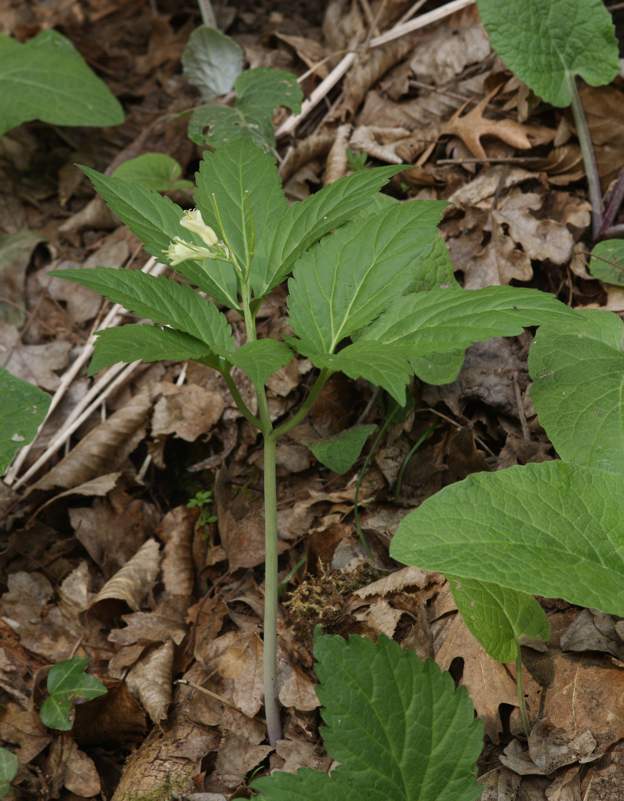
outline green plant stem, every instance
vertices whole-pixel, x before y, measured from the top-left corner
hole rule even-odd
[[[302,422],[316,400],[331,374],[329,370],[323,369],[319,374],[308,395],[300,407],[294,415],[275,429],[275,437],[278,438],[286,434]]]
[[[228,369],[220,370],[220,371],[231,394],[239,410],[248,421],[255,427],[261,430],[263,427],[261,421],[253,414],[244,401]]]
[[[589,196],[592,207],[592,235],[594,240],[597,238],[602,225],[603,213],[603,203],[599,177],[589,129],[574,75],[567,73],[567,78],[572,100],[571,106],[587,179]]]
[[[522,724],[524,732],[527,738],[529,738],[530,728],[524,691],[523,671],[522,656],[520,646],[518,646],[518,653],[516,659],[516,688]]]

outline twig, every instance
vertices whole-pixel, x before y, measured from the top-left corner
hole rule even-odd
[[[436,160],[436,164],[457,164],[470,163],[468,164],[510,163],[538,162],[543,161],[543,157],[502,157],[498,158],[493,157],[485,159],[472,158],[440,159]]]
[[[402,16],[398,21],[397,24],[401,24],[411,19],[420,9],[428,0],[417,0]]]
[[[604,238],[620,238],[624,237],[624,224],[618,224],[620,225],[615,225],[604,231]]]

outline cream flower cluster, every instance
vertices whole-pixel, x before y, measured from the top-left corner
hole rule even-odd
[[[198,236],[204,244],[203,246],[184,240],[179,237],[174,238],[166,252],[167,257],[171,265],[174,266],[186,260],[217,259],[230,261],[230,254],[228,248],[218,238],[214,230],[205,223],[199,209],[192,209],[184,213],[180,220],[180,225]]]

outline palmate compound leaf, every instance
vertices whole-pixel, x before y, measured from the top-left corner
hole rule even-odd
[[[321,354],[331,354],[339,342],[368,325],[385,309],[393,306],[410,285],[419,255],[429,250],[437,235],[437,226],[445,204],[437,201],[418,201],[394,204],[378,214],[353,221],[322,240],[299,259],[289,282],[289,314],[291,327],[306,349]]]
[[[423,662],[412,652],[403,650],[395,643],[382,636],[376,644],[364,638],[352,637],[347,641],[335,636],[320,636],[315,645],[319,683],[317,690],[323,709],[323,736],[328,753],[341,764],[329,775],[304,769],[296,774],[277,773],[252,783],[260,796],[259,801],[422,801],[476,801],[483,789],[475,781],[476,764],[483,742],[482,724],[475,719],[473,707],[464,688],[456,688],[450,675],[441,671],[432,661]]]
[[[551,104],[562,107],[571,104],[570,80],[579,74],[589,85],[596,86],[610,83],[619,71],[618,49],[612,18],[601,0],[484,0],[477,0],[480,17],[493,46],[507,67],[512,71],[538,95]]]
[[[19,449],[33,440],[47,413],[51,400],[50,396],[33,385],[14,376],[9,372],[0,367],[0,397],[2,405],[2,412],[0,416],[0,475],[4,472]]]
[[[562,598],[570,602],[620,616],[624,615],[624,510],[620,477],[600,470],[555,461],[509,468],[495,473],[477,473],[440,491],[403,519],[391,543],[391,555],[400,562],[462,578],[488,582],[533,595]]]
[[[70,41],[56,31],[48,30],[42,32],[24,45],[0,33],[0,136],[21,123],[36,119],[56,125],[103,126],[120,124],[124,118],[122,107],[104,83],[91,70]]]
[[[180,225],[180,219],[183,213],[181,208],[168,198],[162,196],[156,191],[113,176],[106,176],[88,167],[82,167],[83,171],[88,177],[96,190],[116,216],[141,240],[147,252],[159,260],[168,263],[166,252],[175,236],[200,245],[204,244],[195,235]],[[231,265],[219,260],[207,260],[202,263],[187,261],[175,266],[175,271],[225,305],[238,309],[236,276]]]
[[[542,424],[561,458],[567,461],[611,471],[624,474],[624,324],[615,314],[598,310],[576,311],[569,321],[547,326],[539,332],[530,352],[529,369],[533,383],[530,393]]]
[[[225,317],[211,302],[204,299],[188,286],[178,284],[166,278],[150,276],[140,271],[133,271],[111,268],[56,270],[50,274],[79,284],[100,293],[114,302],[122,305],[130,311],[171,327],[205,343],[214,354],[226,357],[236,348],[230,327]]]
[[[306,443],[308,448],[320,462],[334,472],[340,474],[346,473],[357,460],[369,436],[377,429],[377,425],[357,425],[346,429],[331,437]]]
[[[231,363],[244,371],[251,380],[255,387],[259,389],[264,387],[269,377],[275,372],[286,365],[293,358],[293,353],[285,343],[271,339],[262,339],[246,343],[230,355],[229,359]]]
[[[452,593],[466,626],[481,643],[490,656],[501,662],[513,662],[518,657],[520,646],[524,641],[548,640],[550,635],[550,626],[544,610],[531,595],[487,582],[470,579],[449,577]]]

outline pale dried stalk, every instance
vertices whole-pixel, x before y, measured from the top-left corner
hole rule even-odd
[[[342,59],[304,102],[301,110],[298,114],[289,116],[275,132],[278,138],[292,133],[300,123],[332,89],[351,67],[357,57],[355,51],[346,54]],[[474,4],[475,0],[454,0],[439,8],[421,15],[412,20],[398,24],[382,35],[372,38],[363,49],[372,48],[380,46],[421,28],[426,27],[451,15],[462,9]]]

